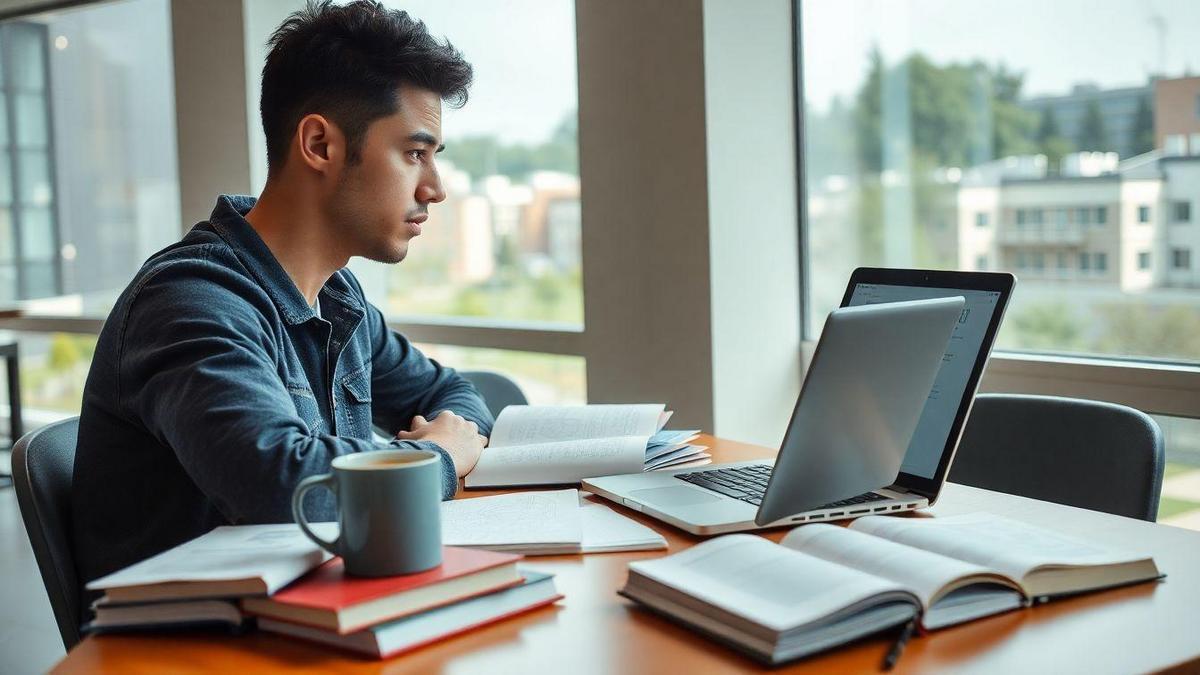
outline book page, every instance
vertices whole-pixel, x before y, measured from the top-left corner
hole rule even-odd
[[[989,574],[987,568],[928,551],[915,548],[840,526],[819,523],[802,526],[791,531],[780,543],[784,546],[904,584],[920,598],[927,610],[943,589],[954,581],[976,575]]]
[[[489,443],[491,448],[552,442],[627,436],[643,436],[642,451],[646,446],[646,442],[658,429],[658,422],[665,406],[661,404],[632,404],[625,405],[531,406],[508,406],[502,411],[493,428]]]
[[[595,552],[666,549],[667,543],[664,537],[648,527],[616,512],[604,505],[588,503],[580,507],[583,524],[582,553]]]
[[[619,437],[555,442],[526,445],[485,448],[473,470],[466,476],[465,486],[469,488],[477,487],[562,484],[579,483],[583,478],[643,472],[646,436],[626,436]]]
[[[774,630],[781,631],[817,620],[845,607],[887,592],[904,590],[899,584],[784,547],[754,535],[727,535],[703,542],[677,554],[654,560],[631,562],[629,568],[653,580]]]
[[[1147,557],[1109,550],[1062,534],[984,512],[950,517],[917,519],[882,516],[866,516],[857,520],[850,528],[988,567],[1019,580],[1035,568],[1045,565],[1101,565],[1134,560]]]
[[[554,491],[520,492],[493,496],[452,500],[442,503],[441,515],[443,544],[455,546],[488,546],[522,544],[547,544],[580,543],[584,539],[578,492],[575,488]]]
[[[222,581],[259,578],[265,582],[269,592],[276,590],[332,556],[307,538],[295,523],[266,525],[223,526],[141,562],[87,584],[88,590],[96,590],[168,582]],[[331,539],[337,535],[337,523],[313,523],[312,527],[319,536]]]

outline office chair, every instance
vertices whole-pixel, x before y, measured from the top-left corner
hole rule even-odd
[[[70,496],[78,430],[78,416],[38,428],[24,436],[14,446],[12,459],[15,488],[20,511],[65,646],[68,651],[81,640],[79,628],[80,606],[79,589],[70,536]]]
[[[1145,413],[1126,406],[1089,400],[1030,395],[986,394],[976,398],[948,477],[952,482],[1155,522],[1165,463],[1163,436],[1156,422]]]
[[[501,411],[508,405],[523,405],[529,403],[521,389],[511,378],[499,373],[488,371],[460,371],[459,375],[473,384],[483,398],[493,417],[498,417]]]

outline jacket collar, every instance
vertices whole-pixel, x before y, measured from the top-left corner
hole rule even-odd
[[[254,197],[238,195],[220,195],[208,221],[218,235],[228,244],[239,259],[254,276],[277,307],[285,321],[291,326],[317,318],[315,313],[290,277],[264,242],[245,217],[257,201]],[[344,271],[339,271],[330,277],[319,294],[322,300],[331,299],[362,315],[363,309],[353,296],[352,289],[342,277]],[[333,313],[323,309],[323,314],[328,315]]]

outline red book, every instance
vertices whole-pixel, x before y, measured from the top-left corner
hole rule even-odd
[[[389,658],[553,603],[563,597],[557,592],[551,575],[525,571],[523,584],[403,618],[374,625],[363,630],[343,635],[327,630],[261,617],[258,622],[259,629],[338,647],[376,658]]]
[[[374,578],[355,577],[344,574],[342,558],[333,558],[271,597],[243,599],[243,609],[249,613],[323,628],[345,634],[379,623],[522,583],[516,564],[522,557],[518,555],[446,546],[443,550],[443,563],[436,568],[415,574]]]

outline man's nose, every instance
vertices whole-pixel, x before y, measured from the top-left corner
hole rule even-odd
[[[422,181],[418,188],[416,197],[419,203],[425,204],[432,203],[438,203],[442,201],[447,197],[440,176],[435,170]]]

